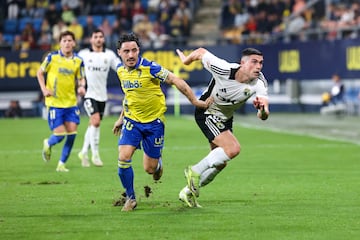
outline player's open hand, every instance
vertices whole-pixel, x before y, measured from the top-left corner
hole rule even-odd
[[[182,51],[178,49],[176,49],[176,51],[183,64],[187,64],[186,61],[186,57]]]
[[[120,135],[123,123],[123,119],[121,118],[119,118],[114,124],[112,131],[114,135],[118,136]]]
[[[256,109],[260,110],[264,110],[264,105],[257,96],[253,101],[253,105]]]

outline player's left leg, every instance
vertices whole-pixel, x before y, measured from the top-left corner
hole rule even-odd
[[[143,134],[146,134],[142,142],[143,147],[144,151],[143,164],[144,170],[148,173],[153,175],[153,180],[157,181],[161,178],[163,171],[163,165],[161,156],[164,143],[164,126],[163,122],[159,119],[158,119],[150,123],[144,124],[143,123],[142,128]]]
[[[74,144],[75,139],[77,134],[77,129],[78,125],[80,122],[80,118],[79,116],[80,112],[78,108],[79,107],[70,107],[72,108],[68,108],[64,109],[64,123],[65,129],[67,133],[66,140],[62,150],[62,152],[56,171],[63,172],[68,172],[69,170],[65,167],[65,163],[66,163],[69,157]]]
[[[160,158],[153,158],[149,157],[145,152],[144,154],[143,161],[143,165],[144,169],[148,174],[152,174],[153,175],[153,179],[156,181],[160,180],[161,177],[163,172],[163,168],[161,156]]]

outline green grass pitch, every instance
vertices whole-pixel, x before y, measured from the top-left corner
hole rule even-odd
[[[50,135],[46,121],[39,119],[0,119],[0,239],[152,239],[262,239],[266,240],[299,239],[358,239],[360,235],[360,162],[359,145],[345,142],[315,138],[307,136],[240,126],[241,116],[235,118],[234,134],[238,137],[242,147],[240,155],[228,163],[228,167],[209,185],[201,189],[199,201],[203,209],[190,209],[178,200],[178,193],[185,183],[183,169],[188,165],[195,163],[208,153],[208,144],[191,117],[177,117],[168,116],[166,124],[165,148],[163,153],[164,173],[160,183],[154,183],[151,176],[145,173],[142,166],[142,152],[138,151],[133,160],[138,207],[134,212],[121,212],[121,207],[114,207],[113,203],[119,199],[123,190],[117,175],[117,137],[110,133],[115,117],[107,117],[102,121],[100,151],[104,164],[103,168],[82,168],[77,154],[81,147],[88,118],[82,118],[75,144],[67,165],[70,173],[56,173],[55,169],[63,143],[54,147],[51,161],[45,164],[41,157],[42,140]],[[152,190],[150,197],[145,197],[144,188],[147,184]],[[254,116],[254,124],[262,125],[261,121]]]

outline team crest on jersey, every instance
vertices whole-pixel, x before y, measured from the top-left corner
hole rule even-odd
[[[245,88],[244,91],[244,95],[246,96],[250,96],[251,92],[252,91],[248,88]]]
[[[140,77],[142,73],[142,70],[141,69],[137,69],[138,78],[139,77]]]

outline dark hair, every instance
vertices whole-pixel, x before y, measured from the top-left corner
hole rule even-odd
[[[140,42],[138,37],[133,33],[128,33],[130,34],[125,34],[121,35],[119,40],[118,41],[117,45],[117,49],[120,49],[122,45],[122,43],[126,42],[130,42],[135,41],[139,48],[140,46]]]
[[[71,36],[74,41],[75,41],[75,36],[73,32],[66,30],[68,31],[61,32],[59,38],[59,40],[60,42],[62,38],[66,36]]]
[[[242,51],[242,56],[246,56],[255,55],[263,56],[262,52],[254,48],[247,48]]]
[[[105,35],[103,31],[100,29],[98,28],[96,29],[91,32],[91,36],[96,33],[102,33],[103,37]]]

